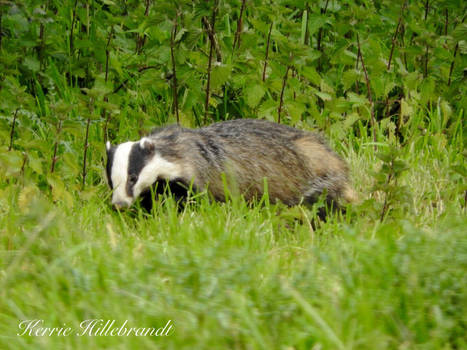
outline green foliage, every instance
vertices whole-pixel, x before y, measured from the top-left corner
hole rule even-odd
[[[373,190],[376,191],[382,191],[384,194],[384,202],[381,211],[380,219],[382,222],[391,206],[396,206],[400,209],[404,208],[405,204],[410,202],[410,189],[406,186],[399,186],[397,182],[403,172],[407,170],[408,166],[404,161],[400,160],[400,151],[393,146],[389,146],[389,149],[383,151],[375,155],[384,162],[383,163],[380,170],[374,174],[375,182]]]
[[[332,1],[250,0],[244,1],[19,0],[0,2],[0,335],[0,348],[232,348],[247,349],[424,348],[463,348],[467,344],[465,311],[467,299],[465,225],[466,192],[465,109],[467,105],[465,4],[461,1]],[[281,122],[307,130],[319,130],[329,137],[333,147],[348,160],[360,202],[322,222],[317,219],[318,206],[286,208],[268,203],[267,196],[253,208],[234,196],[228,204],[210,203],[202,195],[180,213],[171,198],[164,198],[150,215],[137,208],[129,213],[112,212],[108,205],[109,192],[104,179],[104,141],[119,142],[136,139],[154,127],[176,122],[193,127],[233,118],[262,118],[277,121],[280,108]],[[176,326],[174,335],[165,339],[64,337],[34,338],[16,336],[19,319],[41,318],[54,327],[65,323],[76,326],[85,318],[127,320],[134,326],[152,326],[171,318]]]

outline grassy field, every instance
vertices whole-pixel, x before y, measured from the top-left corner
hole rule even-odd
[[[0,349],[148,348],[153,349],[459,349],[467,347],[467,240],[463,177],[459,172],[464,164],[462,126],[448,139],[440,132],[433,131],[441,115],[435,109],[425,130],[416,129],[399,150],[398,157],[408,165],[391,189],[401,188],[408,194],[397,201],[388,201],[388,210],[382,221],[380,217],[385,192],[373,190],[383,161],[376,157],[373,144],[364,138],[351,137],[334,147],[349,161],[355,186],[361,196],[361,203],[348,208],[346,216],[334,215],[326,222],[317,222],[314,208],[299,207],[291,208],[266,203],[250,207],[238,198],[224,204],[212,203],[202,197],[179,213],[169,197],[149,215],[139,210],[121,213],[111,210],[108,203],[109,192],[104,180],[84,191],[73,192],[70,199],[54,203],[32,184],[16,182],[2,186],[0,196],[0,240]],[[81,321],[91,319],[115,320],[114,328],[127,321],[126,327],[163,327],[170,319],[172,326],[166,337],[78,335]],[[74,333],[67,336],[18,336],[20,320],[43,320],[42,327],[71,327]],[[460,114],[454,124],[463,121]]]

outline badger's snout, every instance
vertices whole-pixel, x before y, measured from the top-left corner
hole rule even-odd
[[[111,203],[114,208],[117,209],[123,209],[129,207],[133,204],[133,198],[127,195],[127,194],[121,187],[123,186],[118,186],[114,191],[112,195]]]

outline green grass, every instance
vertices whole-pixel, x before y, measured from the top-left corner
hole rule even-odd
[[[4,176],[0,190],[0,349],[128,349],[132,348],[151,349],[459,349],[467,347],[467,219],[464,200],[465,180],[457,169],[465,169],[464,141],[461,126],[448,138],[434,126],[439,112],[433,111],[424,131],[415,127],[423,114],[415,115],[407,126],[405,144],[399,148],[399,156],[409,167],[399,178],[396,187],[404,186],[408,194],[403,201],[392,203],[384,220],[379,222],[384,193],[372,189],[376,181],[373,175],[382,165],[367,137],[350,136],[334,147],[349,161],[355,187],[361,195],[362,203],[348,208],[345,216],[333,215],[325,222],[316,222],[313,208],[286,208],[280,205],[265,204],[251,207],[237,199],[227,203],[211,203],[204,198],[178,213],[171,198],[157,206],[150,216],[139,210],[121,213],[111,210],[108,203],[109,192],[103,180],[82,191],[70,189],[70,198],[54,202],[43,188],[19,176],[15,181]],[[53,336],[47,337],[17,336],[20,319],[43,319],[46,327],[68,326],[78,330],[81,321],[94,318],[114,320],[118,326],[128,319],[128,327],[162,327],[170,319],[175,327],[168,337]],[[462,114],[454,119],[453,125],[462,121]],[[104,173],[96,160],[93,166]]]

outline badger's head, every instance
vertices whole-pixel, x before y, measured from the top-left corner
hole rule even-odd
[[[113,191],[111,204],[118,209],[128,207],[143,193],[147,191],[159,180],[169,180],[179,177],[180,173],[178,165],[162,157],[160,152],[156,148],[154,140],[146,137],[136,142],[128,142],[113,146],[108,142],[106,143],[107,157],[106,173],[109,185]]]

